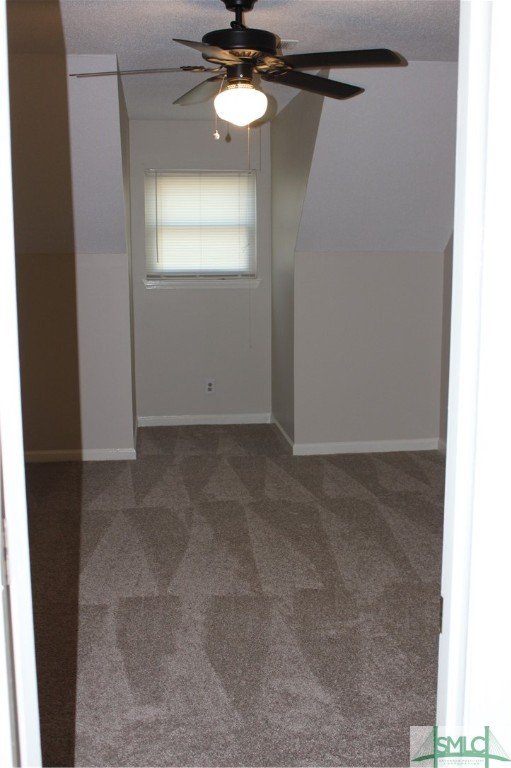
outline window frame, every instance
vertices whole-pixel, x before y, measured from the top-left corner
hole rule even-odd
[[[259,275],[259,254],[258,250],[259,216],[258,196],[259,188],[259,176],[256,169],[198,169],[183,169],[143,168],[144,180],[151,174],[169,174],[197,176],[201,174],[206,174],[211,176],[220,175],[225,176],[242,174],[253,178],[254,190],[255,217],[254,236],[254,269],[250,272],[210,272],[182,273],[165,271],[157,272],[149,269],[146,246],[144,246],[144,283],[147,289],[171,288],[177,287],[190,288],[230,287],[251,288],[257,287],[261,281]],[[147,204],[144,181],[144,221],[146,214]]]

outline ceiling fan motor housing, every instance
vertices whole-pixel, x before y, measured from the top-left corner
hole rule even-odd
[[[246,51],[246,58],[251,58],[260,53],[268,54],[275,56],[280,43],[280,38],[276,35],[267,31],[258,29],[243,28],[241,29],[225,29],[213,31],[208,33],[202,38],[202,42],[206,44],[216,46],[225,50],[236,50],[239,54]]]

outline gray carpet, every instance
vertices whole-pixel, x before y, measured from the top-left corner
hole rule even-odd
[[[27,469],[44,760],[46,765],[117,766],[408,766],[409,726],[434,723],[443,487],[443,457],[435,452],[293,458],[274,426],[150,428],[139,430],[138,461],[30,465]]]

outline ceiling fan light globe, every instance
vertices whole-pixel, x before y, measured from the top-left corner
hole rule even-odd
[[[261,91],[257,89],[250,83],[236,83],[230,85],[215,97],[214,104],[217,116],[229,123],[242,127],[247,125],[263,116],[267,109],[268,101],[266,95]]]

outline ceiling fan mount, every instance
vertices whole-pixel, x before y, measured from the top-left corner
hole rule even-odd
[[[228,10],[236,12],[239,8],[242,11],[249,11],[253,9],[254,5],[257,0],[222,0]]]
[[[275,56],[280,45],[280,38],[273,33],[258,29],[250,29],[245,26],[243,18],[243,13],[252,10],[256,0],[222,0],[228,10],[236,12],[235,21],[231,22],[231,28],[213,31],[203,36],[202,42],[207,45],[215,46],[227,51],[231,51],[240,58],[253,61],[261,57],[261,53]],[[214,61],[204,52],[203,57],[207,60]]]

